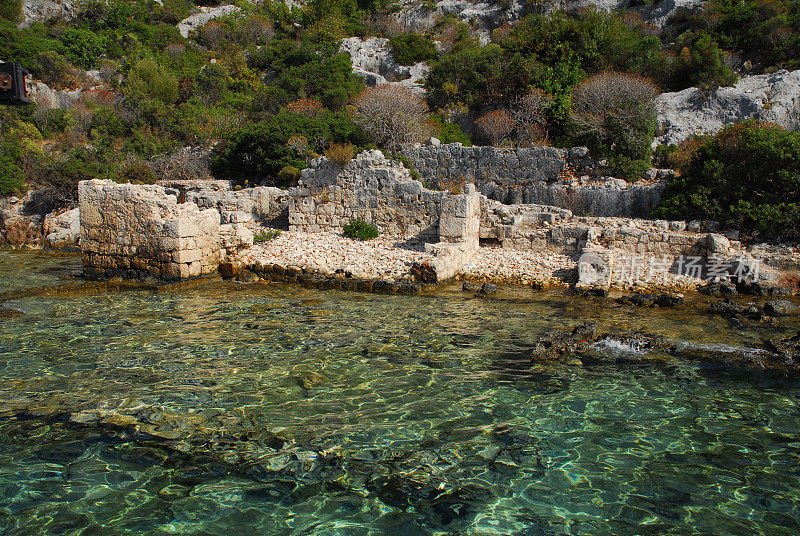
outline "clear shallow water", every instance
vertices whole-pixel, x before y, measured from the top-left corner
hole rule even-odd
[[[299,535],[456,534],[490,535],[797,534],[800,530],[800,384],[774,378],[730,374],[678,359],[659,365],[611,365],[530,370],[527,358],[533,342],[549,328],[569,328],[587,319],[599,320],[602,330],[631,329],[721,351],[760,346],[760,340],[798,331],[797,324],[733,326],[723,319],[570,299],[559,295],[521,292],[481,300],[454,292],[429,298],[312,291],[290,286],[247,286],[218,282],[194,289],[166,292],[123,292],[87,297],[19,299],[5,305],[25,312],[24,316],[0,320],[0,414],[17,418],[0,418],[0,533],[9,534],[295,534]],[[65,260],[34,253],[0,253],[3,289],[58,283]],[[78,418],[99,411],[111,412],[106,421]]]

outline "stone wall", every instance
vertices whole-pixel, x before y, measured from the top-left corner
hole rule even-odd
[[[482,185],[493,182],[502,188],[516,187],[543,181],[553,181],[559,178],[566,165],[565,151],[549,147],[523,148],[517,149],[486,146],[466,147],[459,143],[440,145],[435,142],[403,150],[403,155],[408,158],[426,181],[440,187],[451,181],[462,181],[475,183],[477,188],[482,191]]]
[[[507,205],[485,198],[482,202],[480,236],[485,241],[495,241],[505,248],[524,250],[554,248],[566,254],[578,254],[588,248],[614,249],[637,255],[673,256],[708,256],[710,247],[713,253],[726,254],[739,251],[741,244],[712,233],[716,229],[713,223],[654,220],[632,219],[628,218],[576,217],[568,210],[539,205]],[[711,236],[718,237],[714,243],[709,240]]]
[[[409,172],[402,164],[388,159],[379,151],[364,151],[343,167],[324,158],[316,159],[310,168],[303,170],[299,188],[293,192],[289,205],[289,220],[290,230],[308,232],[335,231],[340,232],[350,220],[360,219],[374,224],[381,233],[406,236],[416,236],[425,240],[438,240],[440,214],[446,193],[427,189],[418,181],[412,179]]]
[[[230,181],[220,180],[173,180],[160,182],[162,186],[179,190],[180,198],[204,208],[216,208],[220,213],[222,224],[236,224],[263,225],[275,228],[288,229],[288,211],[290,191],[272,187],[258,187],[236,190],[232,189]]]
[[[152,276],[164,279],[179,279],[198,276],[216,271],[220,260],[220,216],[216,209],[202,209],[193,203],[179,203],[177,191],[154,185],[147,186],[115,183],[111,181],[90,180],[79,182],[81,241],[84,268],[89,273],[104,277],[120,275],[126,277]]]
[[[509,204],[539,204],[566,208],[579,215],[626,217],[647,217],[659,202],[664,186],[663,181],[642,181],[632,184],[620,179],[597,177],[603,169],[591,158],[586,147],[559,149],[548,147],[524,148],[465,147],[458,143],[442,145],[433,140],[427,144],[406,149],[403,153],[412,163],[426,182],[440,189],[446,189],[466,183],[474,183],[479,192],[494,200]]]

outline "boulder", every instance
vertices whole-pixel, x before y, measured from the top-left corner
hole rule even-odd
[[[764,312],[769,316],[777,317],[786,316],[792,316],[800,314],[800,307],[788,300],[774,300],[766,303],[764,307]]]
[[[46,246],[58,249],[78,246],[80,234],[80,208],[75,208],[58,214],[52,213],[45,216],[43,228],[45,237],[44,242]]]

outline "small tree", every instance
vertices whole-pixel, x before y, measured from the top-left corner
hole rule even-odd
[[[514,122],[516,128],[515,135],[518,145],[524,147],[530,147],[546,139],[548,134],[547,127],[547,110],[552,104],[552,99],[542,90],[533,88],[525,95],[515,100],[512,104],[510,111],[510,115]]]
[[[610,157],[613,171],[623,178],[634,178],[650,165],[651,145],[655,128],[655,98],[658,94],[658,87],[650,80],[636,75],[614,72],[604,72],[589,78],[576,87],[573,94],[570,117],[573,133],[593,148],[597,154],[603,154]]]
[[[353,101],[356,108],[355,119],[364,131],[374,138],[379,145],[392,150],[402,145],[419,141],[425,138],[429,133],[429,126],[427,125],[428,109],[425,101],[410,88],[396,85],[384,85],[364,89]]]
[[[484,115],[477,120],[475,124],[479,134],[492,146],[497,146],[514,132],[515,126],[515,122],[507,111],[503,110],[494,110]]]

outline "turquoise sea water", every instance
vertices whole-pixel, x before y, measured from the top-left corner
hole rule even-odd
[[[800,382],[771,376],[733,373],[679,358],[660,363],[531,368],[528,355],[535,340],[548,329],[573,327],[587,319],[597,320],[604,331],[637,330],[716,353],[758,351],[762,340],[798,332],[797,322],[736,324],[695,313],[701,305],[662,311],[569,298],[560,293],[509,291],[485,300],[455,291],[412,297],[314,291],[292,286],[217,282],[183,290],[116,292],[91,296],[21,298],[3,304],[24,314],[0,320],[0,532],[4,534],[383,535],[676,535],[680,534],[789,535],[800,534]],[[0,252],[0,291],[61,283],[63,275],[80,270],[77,259],[30,252]]]

